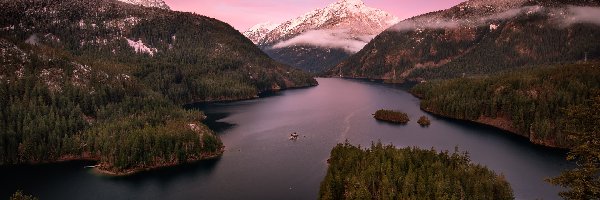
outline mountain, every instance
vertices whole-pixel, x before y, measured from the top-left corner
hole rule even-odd
[[[120,1],[131,4],[144,6],[147,7],[155,7],[168,10],[171,8],[162,0],[118,0]]]
[[[599,2],[584,0],[567,0],[563,1],[549,0],[470,0],[449,9],[425,14],[402,21],[379,35],[360,51],[331,69],[328,74],[336,76],[384,79],[390,82],[402,82],[408,80],[420,80],[484,75],[529,65],[580,61],[600,57],[600,13]]]
[[[243,33],[246,37],[250,39],[253,43],[258,44],[269,32],[273,30],[279,26],[280,25],[275,23],[269,22],[264,22],[266,23],[261,23],[256,25],[252,27],[247,31]]]
[[[399,21],[398,18],[378,9],[368,7],[360,0],[341,0],[322,8],[309,12],[299,17],[282,23],[275,27],[270,24],[266,26],[257,25],[243,34],[255,42],[265,52],[278,61],[309,71],[320,71],[337,63],[352,54],[358,51],[376,35]]]
[[[89,0],[79,2],[74,0],[62,1],[56,0],[46,1],[38,6],[22,6],[36,1],[20,0],[6,3],[7,9],[2,12],[3,18],[0,27],[6,27],[0,32],[0,36],[20,41],[26,41],[38,43],[68,52],[81,57],[135,66],[131,74],[145,81],[156,90],[166,95],[177,103],[191,103],[203,101],[228,100],[251,98],[262,92],[278,89],[313,85],[317,83],[308,75],[272,60],[251,42],[228,24],[203,16],[160,9],[155,9],[125,4],[112,0],[93,1]],[[22,11],[25,15],[16,15]]]
[[[250,41],[231,26],[218,20],[199,15],[127,4],[114,0],[12,0],[0,2],[0,61],[0,165],[49,162],[81,159],[98,161],[100,170],[115,174],[127,174],[146,169],[170,166],[218,156],[222,153],[223,145],[218,137],[200,121],[204,118],[202,112],[182,109],[182,104],[255,98],[259,93],[289,88],[312,86],[318,84],[310,75],[272,60]]]

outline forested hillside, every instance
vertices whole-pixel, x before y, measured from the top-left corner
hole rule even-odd
[[[571,145],[563,132],[567,115],[564,111],[567,107],[581,104],[595,95],[600,94],[600,64],[595,62],[588,64],[573,64],[533,67],[529,69],[503,73],[503,74],[489,77],[467,78],[461,78],[442,81],[435,81],[418,85],[411,91],[418,96],[422,97],[421,108],[427,111],[448,117],[473,121],[498,127],[528,138],[534,143],[554,147],[567,147]]]
[[[434,150],[423,150],[415,148],[407,148],[397,149],[391,145],[385,146],[380,143],[372,145],[370,149],[364,149],[347,144],[338,144],[331,152],[327,174],[321,185],[319,199],[327,200],[332,199],[514,199],[511,187],[502,176],[495,173],[483,166],[472,164],[468,156],[457,152],[451,153],[445,152],[439,153]]]
[[[0,37],[46,45],[53,48],[63,49],[87,61],[104,63],[115,68],[124,68],[153,89],[164,94],[176,103],[191,103],[204,101],[245,99],[254,97],[260,92],[277,89],[311,86],[316,84],[315,80],[307,74],[278,63],[269,58],[249,40],[229,25],[211,18],[189,13],[176,12],[163,9],[142,7],[111,0],[52,0],[48,1],[28,0],[0,1],[3,8],[0,12]]]
[[[401,22],[379,35],[362,50],[333,68],[328,74],[336,76],[382,79],[392,82],[415,81],[485,75],[509,69],[517,69],[525,66],[554,63],[571,63],[588,59],[596,59],[600,57],[600,28],[597,21],[585,16],[600,13],[599,3],[595,1],[578,0],[568,1],[547,0],[543,1],[534,1],[516,0],[512,1],[470,0],[449,9],[425,14]]]
[[[131,5],[114,0],[13,0],[0,2],[0,65],[0,165],[83,159],[99,161],[99,169],[109,173],[126,174],[148,169],[200,160],[221,155],[223,148],[221,140],[201,122],[204,118],[202,112],[183,110],[181,105],[195,102],[255,98],[259,92],[315,85],[316,81],[309,75],[273,61],[231,26],[217,20],[194,14]]]
[[[222,148],[221,140],[200,122],[204,115],[196,111],[187,111],[174,104],[159,93],[153,91],[141,83],[137,78],[115,70],[103,71],[111,66],[95,63],[89,65],[83,64],[67,52],[19,43],[20,47],[4,39],[0,39],[0,49],[3,69],[0,80],[0,164],[36,163],[78,159],[99,160],[100,169],[119,174],[134,172],[144,169],[183,163],[220,155]]]

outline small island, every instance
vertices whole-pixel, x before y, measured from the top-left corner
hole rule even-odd
[[[381,109],[381,110],[376,111],[375,115],[374,113],[374,118],[378,120],[394,123],[401,124],[407,124],[410,120],[407,114],[402,112],[390,110]]]
[[[431,122],[429,118],[425,116],[421,116],[417,122],[419,124],[424,127],[426,127],[430,125],[431,123]]]

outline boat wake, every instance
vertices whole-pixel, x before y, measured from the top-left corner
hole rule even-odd
[[[343,142],[347,139],[347,135],[351,128],[351,120],[355,115],[357,111],[355,111],[351,113],[344,118],[344,127],[341,135],[338,141],[338,143],[342,143]]]

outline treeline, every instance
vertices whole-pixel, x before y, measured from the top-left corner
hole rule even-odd
[[[423,150],[415,148],[406,148],[398,149],[391,145],[373,144],[370,149],[363,149],[346,143],[337,145],[331,152],[327,174],[321,185],[319,199],[514,199],[511,188],[502,175],[498,175],[483,166],[472,164],[467,154],[442,152],[440,153],[434,150]]]
[[[83,159],[98,160],[101,169],[116,173],[134,172],[139,169],[166,166],[198,160],[219,155],[222,150],[222,144],[219,138],[200,122],[204,117],[199,111],[187,111],[158,93],[151,90],[134,77],[119,73],[97,70],[110,68],[98,62],[92,67],[80,64],[76,58],[68,54],[58,57],[51,49],[37,48],[26,48],[22,49],[6,40],[0,39],[0,46],[4,52],[14,52],[1,55],[7,68],[18,68],[1,72],[0,78],[0,165],[11,164],[49,162],[60,160]]]
[[[223,145],[219,138],[201,122],[203,115],[197,111],[187,111],[170,103],[159,96],[153,97],[126,99],[118,104],[111,105],[101,108],[98,112],[98,124],[71,139],[77,142],[83,142],[83,147],[74,150],[78,153],[95,152],[94,157],[99,158],[101,169],[113,172],[126,172],[142,168],[151,168],[159,166],[167,166],[199,160],[220,155]]]
[[[350,54],[341,49],[320,49],[322,48],[306,45],[301,46],[294,46],[282,48],[274,48],[271,46],[261,46],[262,50],[274,59],[278,61],[312,73],[322,73],[331,68],[350,56]]]
[[[547,67],[542,66],[529,69],[510,72],[490,77],[468,78],[463,78],[441,81],[435,81],[418,85],[411,91],[416,95],[422,97],[421,108],[434,113],[454,118],[483,122],[485,118],[508,120],[513,132],[529,138],[534,143],[550,146],[561,147],[566,147],[570,146],[563,129],[566,118],[564,111],[568,106],[581,104],[586,100],[600,93],[600,69],[597,62],[588,64],[570,64]],[[498,124],[491,123],[491,125],[502,126]]]
[[[552,18],[557,17],[547,11],[541,11],[531,14],[521,14],[509,19],[495,20],[490,20],[480,25],[469,25],[440,29],[423,29],[399,31],[392,29],[383,32],[370,42],[364,49],[348,58],[329,71],[329,75],[337,76],[341,71],[345,77],[364,77],[376,79],[382,78],[394,81],[406,80],[413,81],[455,78],[466,76],[478,76],[494,74],[510,69],[519,69],[527,66],[553,63],[571,63],[591,59],[600,59],[600,37],[595,37],[600,34],[600,29],[597,25],[586,23],[561,24]],[[416,21],[441,17],[467,21],[480,20],[479,11],[461,12],[458,7],[449,9],[426,15],[415,17]],[[564,8],[573,1],[546,1],[562,5],[553,5]],[[541,1],[533,1],[526,4],[537,5],[549,4]],[[598,4],[590,1],[581,1],[576,4]],[[495,29],[489,25],[497,25]]]
[[[548,180],[550,183],[564,187],[569,189],[559,193],[562,198],[575,200],[580,199],[598,199],[600,196],[600,178],[597,173],[600,172],[600,163],[598,160],[600,149],[600,130],[598,126],[600,123],[600,94],[580,105],[570,106],[566,111],[568,118],[568,124],[563,128],[569,135],[569,140],[574,144],[570,150],[566,158],[569,161],[575,163],[575,168],[563,171],[560,176]]]
[[[550,22],[546,14],[528,16],[522,16],[510,21],[498,23],[500,29],[495,31],[486,31],[481,40],[474,44],[473,49],[463,55],[440,67],[416,69],[409,78],[440,79],[455,78],[465,76],[476,76],[494,74],[510,69],[520,69],[528,66],[552,63],[571,63],[587,59],[596,59],[600,57],[600,38],[590,36],[600,34],[600,27],[589,24],[573,24],[563,29]]]
[[[407,114],[399,111],[380,109],[373,115],[375,119],[389,122],[401,124],[407,124],[410,120]]]

